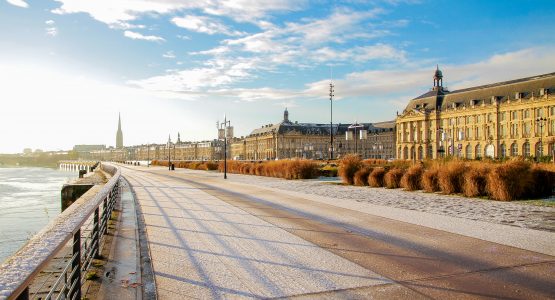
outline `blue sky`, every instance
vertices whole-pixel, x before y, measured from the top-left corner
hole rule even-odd
[[[444,71],[444,84],[453,89],[551,72],[555,72],[555,6],[552,1],[430,1],[376,0],[372,1],[216,0],[179,1],[173,0],[58,0],[54,1],[0,0],[0,97],[4,105],[0,113],[1,152],[19,152],[25,147],[48,149],[67,149],[79,143],[114,145],[118,111],[122,114],[125,145],[165,141],[169,132],[175,140],[178,130],[184,140],[212,139],[216,135],[215,124],[226,112],[236,129],[236,134],[243,135],[264,124],[280,122],[284,108],[289,107],[291,119],[303,122],[329,122],[328,85],[332,68],[337,100],[334,105],[335,121],[345,123],[354,121],[375,122],[395,119],[396,111],[402,110],[408,101],[429,89],[436,64]]]

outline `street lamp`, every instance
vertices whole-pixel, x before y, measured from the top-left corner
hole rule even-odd
[[[227,140],[228,134],[229,134],[233,135],[231,133],[232,128],[230,124],[230,120],[227,120],[227,118],[225,114],[224,117],[224,121],[220,123],[221,122],[217,121],[218,134],[218,138],[219,140],[223,139],[224,143],[224,179],[227,179]]]
[[[330,103],[330,160],[333,160],[334,145],[333,140],[333,104],[334,90],[334,86],[333,81],[330,81],[329,87],[330,87],[329,91]]]
[[[358,154],[358,148],[357,139],[358,141],[357,130],[358,128],[362,128],[365,126],[361,124],[356,123],[358,122],[356,120],[355,123],[350,125],[348,128],[349,129],[354,129],[354,133],[355,147],[355,154],[359,155]],[[349,136],[347,134],[347,140]]]
[[[540,128],[540,136],[539,155],[540,157],[543,156],[543,141],[542,143],[543,129],[544,123],[547,122],[547,118],[541,117],[539,118],[537,118],[536,121],[538,124]]]
[[[171,170],[171,143],[172,145],[171,140],[170,134],[168,137],[167,147],[166,147],[168,150],[168,168],[170,172]]]

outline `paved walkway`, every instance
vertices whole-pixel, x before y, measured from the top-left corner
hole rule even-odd
[[[313,298],[414,298],[418,299],[441,298],[477,298],[502,297],[511,299],[552,298],[555,294],[555,281],[550,274],[555,273],[555,258],[551,256],[393,220],[260,187],[223,181],[182,170],[170,173],[160,168],[125,167],[123,173],[135,192],[144,217],[159,299],[210,298],[277,298],[282,297]]]

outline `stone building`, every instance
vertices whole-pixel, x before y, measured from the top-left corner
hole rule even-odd
[[[330,159],[330,124],[302,123],[289,121],[289,113],[286,108],[282,122],[275,124],[268,124],[254,130],[245,138],[242,146],[239,141],[232,145],[232,149],[243,152],[246,160],[265,160],[298,158],[313,159]],[[356,130],[356,136],[353,128],[349,129],[350,124],[335,124],[331,127],[334,138],[334,158],[339,158],[345,154],[357,152],[362,158],[380,158],[384,159],[395,158],[395,125],[394,121],[378,123],[362,123]]]
[[[555,73],[548,74],[451,91],[443,87],[443,76],[440,70],[436,69],[433,79],[433,88],[428,92],[411,100],[404,111],[396,119],[397,136],[396,153],[399,159],[415,159],[436,158],[448,155],[471,159],[486,157],[499,158],[517,156],[537,156],[553,155],[555,139],[555,98],[552,94],[555,90]]]

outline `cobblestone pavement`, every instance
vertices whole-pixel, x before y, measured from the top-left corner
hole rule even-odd
[[[555,232],[555,208],[489,200],[431,193],[418,192],[408,192],[401,189],[392,189],[349,186],[334,184],[339,181],[307,180],[288,180],[258,176],[228,174],[228,180],[235,182],[251,184],[284,190],[293,191],[350,201],[365,202],[375,204],[456,217],[533,229]],[[215,172],[184,170],[182,172],[192,172],[212,177],[223,176]]]

